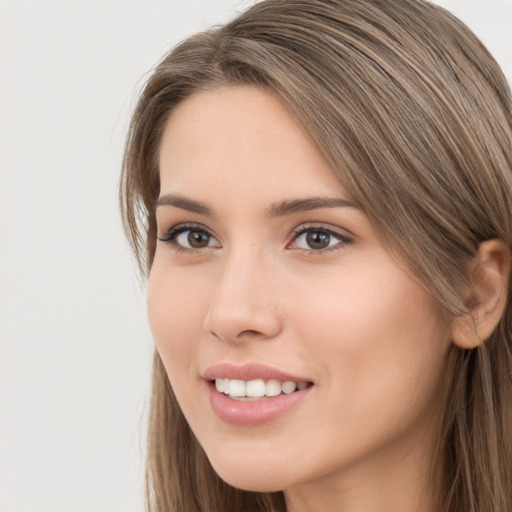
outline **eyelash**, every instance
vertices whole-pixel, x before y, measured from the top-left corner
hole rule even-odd
[[[350,237],[339,232],[320,225],[312,225],[310,226],[301,226],[295,229],[292,233],[292,239],[287,246],[291,243],[296,243],[300,236],[310,232],[315,232],[324,233],[339,240],[334,246],[323,248],[317,250],[310,248],[311,249],[296,248],[299,250],[310,255],[314,256],[341,249],[353,241]],[[190,248],[181,246],[176,240],[178,236],[189,231],[197,233],[216,239],[216,238],[208,229],[196,224],[181,224],[171,228],[164,236],[158,238],[160,242],[170,245],[174,251],[191,254],[201,252],[206,249],[210,246],[199,248]]]
[[[158,240],[162,242],[171,246],[174,250],[178,252],[191,253],[196,253],[205,250],[202,248],[197,249],[184,247],[178,244],[176,240],[179,235],[188,231],[199,233],[210,237],[215,238],[210,231],[203,227],[199,225],[193,224],[180,224],[169,229],[167,233],[162,237],[158,237]]]
[[[312,256],[321,255],[333,251],[339,250],[352,243],[352,239],[348,236],[336,231],[321,225],[310,225],[308,226],[301,226],[295,229],[292,234],[292,242],[296,243],[300,236],[311,232],[324,233],[338,240],[332,247],[328,247],[316,250],[311,248],[309,249],[297,249]]]

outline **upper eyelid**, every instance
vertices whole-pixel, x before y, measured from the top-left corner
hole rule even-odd
[[[163,230],[165,236],[173,232],[191,230],[195,230],[202,231],[206,232],[217,239],[218,237],[213,230],[202,224],[198,223],[192,223],[184,222],[173,225]]]
[[[291,236],[295,237],[301,234],[310,230],[323,230],[338,236],[341,238],[349,239],[347,238],[353,239],[354,235],[348,230],[340,227],[334,226],[328,223],[317,223],[314,222],[310,223],[304,223],[298,226],[292,231]]]
[[[353,236],[348,230],[338,227],[333,226],[327,223],[316,222],[308,222],[306,223],[302,223],[293,229],[289,236],[296,235],[308,230],[315,229],[321,230],[322,229],[341,236],[345,236],[344,233],[347,233],[346,237],[351,237]],[[215,232],[210,228],[201,223],[187,222],[183,222],[172,226],[164,231],[168,233],[175,230],[195,229],[194,228],[205,231],[218,238]]]
[[[216,249],[223,246],[220,240],[212,231],[212,230],[200,224],[195,223],[191,224],[187,223],[182,223],[173,225],[161,235],[157,234],[157,240],[170,247],[174,251],[178,253],[185,253],[190,255],[202,253],[208,249]],[[202,232],[208,235],[210,238],[215,240],[220,245],[216,246],[208,246],[197,248],[183,246],[177,240],[180,235],[188,231],[193,231]]]
[[[310,222],[302,223],[293,229],[289,236],[286,243],[286,247],[293,243],[299,236],[311,230],[323,230],[338,238],[342,241],[348,242],[353,240],[354,236],[347,230],[338,226],[334,226],[328,223],[316,222]],[[196,230],[205,232],[218,241],[222,245],[220,237],[210,228],[200,223],[190,222],[183,222],[172,226],[164,231],[163,235],[157,235],[158,240],[165,242],[171,242],[175,240],[176,236],[182,232],[189,230]],[[174,235],[171,241],[171,235]],[[321,252],[321,250],[317,250],[316,252]]]

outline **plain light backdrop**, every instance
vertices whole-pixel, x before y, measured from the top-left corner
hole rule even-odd
[[[144,419],[147,409],[152,341],[146,321],[144,293],[122,233],[117,204],[117,187],[124,139],[131,109],[147,74],[164,53],[185,36],[230,18],[234,13],[253,2],[245,0],[0,0],[0,314],[0,512],[143,512]],[[438,0],[471,26],[501,63],[512,83],[512,0]]]

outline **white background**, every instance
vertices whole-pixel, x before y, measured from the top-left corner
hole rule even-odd
[[[0,177],[0,329],[0,512],[141,512],[143,508],[143,438],[150,369],[151,337],[146,324],[144,291],[139,282],[121,230],[117,201],[117,188],[123,141],[131,109],[145,76],[166,50],[185,36],[226,19],[252,0],[0,0]],[[512,82],[512,0],[439,0],[473,28],[499,60]]]

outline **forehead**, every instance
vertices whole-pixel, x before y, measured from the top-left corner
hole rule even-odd
[[[338,195],[344,192],[338,180],[310,136],[285,105],[272,93],[248,86],[237,86],[196,93],[177,107],[170,117],[163,135],[160,154],[161,193],[199,194],[208,197],[227,190],[246,195],[265,194],[272,200],[271,196],[285,193],[299,196],[324,194],[328,192]]]

